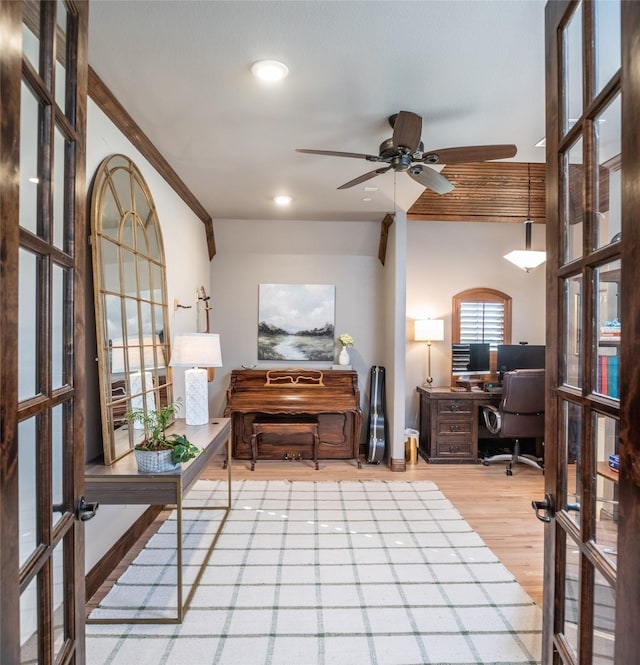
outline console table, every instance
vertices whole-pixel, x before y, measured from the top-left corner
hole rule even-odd
[[[139,473],[132,452],[111,465],[88,464],[85,473],[85,495],[88,501],[116,505],[139,504],[147,505],[175,505],[177,514],[176,527],[177,612],[175,617],[149,617],[87,618],[86,624],[109,624],[132,623],[144,624],[163,623],[181,623],[188,608],[227,519],[231,506],[231,426],[229,418],[214,418],[209,424],[200,426],[187,426],[183,419],[178,419],[170,428],[169,433],[185,434],[193,444],[202,450],[197,457],[183,464],[179,470],[160,473]],[[224,510],[223,516],[188,594],[183,602],[183,555],[182,514],[184,510]],[[217,451],[226,446],[227,472],[227,488],[226,505],[184,505],[183,499]]]
[[[419,452],[422,457],[431,463],[477,463],[478,450],[479,414],[480,407],[484,405],[496,405],[500,402],[501,396],[481,391],[455,391],[448,387],[434,387],[430,388],[419,386],[417,390],[420,396],[420,429]]]

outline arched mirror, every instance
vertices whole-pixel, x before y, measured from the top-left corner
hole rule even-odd
[[[129,423],[124,416],[130,408],[156,409],[173,402],[172,387],[168,365],[170,356],[165,261],[161,231],[151,193],[141,173],[132,161],[124,155],[116,154],[105,159],[98,168],[93,185],[91,218],[97,340],[105,464],[110,464],[129,452],[145,436],[140,425]]]

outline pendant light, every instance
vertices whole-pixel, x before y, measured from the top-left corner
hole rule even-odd
[[[531,250],[531,228],[533,221],[530,214],[531,204],[531,186],[530,163],[528,163],[528,204],[527,217],[524,222],[525,226],[525,250],[513,250],[503,257],[527,273],[541,264],[546,260],[546,251],[541,251]]]

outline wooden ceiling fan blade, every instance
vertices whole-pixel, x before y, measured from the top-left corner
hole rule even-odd
[[[319,155],[342,157],[356,158],[365,159],[369,161],[381,161],[379,157],[377,156],[360,153],[356,153],[326,150],[304,149],[296,149],[296,152]]]
[[[411,153],[415,152],[418,148],[420,142],[422,130],[422,117],[412,112],[400,111],[395,118],[393,125],[393,145],[397,148],[405,148]]]
[[[376,176],[384,173],[388,171],[391,167],[386,167],[384,168],[380,168],[362,175],[338,187],[339,190],[349,188],[366,181]]]
[[[445,194],[450,192],[454,189],[454,185],[445,177],[435,170],[427,166],[420,171],[412,171],[411,169],[407,171],[410,177],[420,184],[434,191],[439,194]]]
[[[515,156],[517,152],[517,147],[512,144],[498,144],[494,145],[470,146],[448,148],[424,152],[421,161],[430,164],[452,164],[483,161],[499,159],[507,159]]]

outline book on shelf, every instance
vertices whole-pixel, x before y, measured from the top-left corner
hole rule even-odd
[[[598,393],[617,399],[619,395],[619,360],[617,355],[598,355],[597,388]]]

